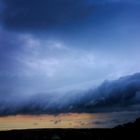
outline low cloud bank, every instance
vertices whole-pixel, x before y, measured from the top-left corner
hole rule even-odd
[[[86,112],[90,113],[97,112],[103,112],[124,111],[128,110],[133,111],[140,110],[140,73],[136,73],[136,74],[123,77],[119,78],[118,80],[110,81],[104,81],[101,85],[94,89],[92,89],[85,91],[71,91],[64,93],[45,93],[35,94],[31,96],[26,95],[8,94],[1,93],[0,96],[0,115],[3,116],[9,115],[24,114],[54,114],[75,112],[78,113]]]

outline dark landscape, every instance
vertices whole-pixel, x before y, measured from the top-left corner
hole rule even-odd
[[[139,134],[140,122],[140,118],[133,123],[129,123],[122,125],[120,125],[114,128],[110,129],[34,129],[20,130],[2,131],[0,133],[0,139],[7,140],[55,140],[78,139],[82,139],[89,140],[87,139],[100,140],[104,140],[123,139],[127,139],[127,138],[135,140],[140,138]]]

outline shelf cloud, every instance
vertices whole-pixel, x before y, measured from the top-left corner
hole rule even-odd
[[[24,96],[14,95],[1,95],[0,100],[0,115],[6,115],[27,114],[50,114],[69,113],[73,112],[78,113],[85,112],[83,113],[106,112],[122,111],[131,110],[135,111],[139,109],[140,101],[140,74],[136,72],[136,74],[123,77],[119,78],[118,80],[110,81],[106,81],[96,88],[85,91],[74,91],[63,93],[60,92],[55,94],[51,93],[44,93],[36,94],[30,97],[25,95]]]

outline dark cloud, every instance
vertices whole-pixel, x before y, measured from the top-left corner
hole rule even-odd
[[[41,29],[49,28],[53,26],[63,25],[66,23],[68,24],[77,20],[81,19],[85,17],[91,13],[92,7],[90,4],[88,4],[86,0],[60,0],[13,0],[3,0],[5,7],[3,11],[3,17],[4,25],[7,27],[18,29],[25,29],[29,28],[34,29],[34,28]]]
[[[25,57],[30,55],[32,60],[36,62],[40,56],[44,56],[47,60],[47,55],[51,56],[52,51],[48,52],[47,51],[40,36],[45,34],[43,33],[35,35],[38,41],[43,43],[39,49],[35,50],[35,54],[32,54],[35,47],[31,47],[25,43],[30,39],[30,35],[22,34],[4,29],[0,23],[0,50],[0,115],[21,114],[37,114],[50,113],[75,112],[103,112],[110,111],[108,112],[123,110],[132,110],[139,109],[140,99],[140,74],[136,74],[124,77],[114,81],[106,81],[97,88],[89,90],[85,92],[78,91],[80,92],[73,91],[65,93],[44,93],[38,94],[39,91],[46,90],[49,86],[51,87],[47,90],[71,84],[75,84],[75,81],[83,82],[82,75],[87,80],[94,79],[94,80],[106,77],[109,75],[116,75],[116,72],[127,71],[123,73],[135,72],[139,69],[137,60],[139,60],[138,49],[139,51],[139,38],[140,30],[139,26],[140,6],[139,4],[124,3],[128,0],[125,0],[117,4],[116,0],[102,0],[102,2],[97,0],[18,0],[0,0],[0,21],[2,21],[6,29],[9,28],[17,30],[22,30],[29,31],[33,34],[32,30],[48,30],[53,28],[56,37],[57,39],[57,30],[60,37],[62,29],[67,29],[62,37],[62,43],[67,42],[66,48],[69,46],[74,46],[76,50],[80,54],[79,48],[85,51],[90,52],[89,49],[94,47],[96,49],[90,54],[96,54],[96,50],[100,52],[99,58],[95,56],[95,60],[102,59],[94,64],[94,60],[89,56],[89,65],[93,65],[93,69],[89,67],[89,73],[87,65],[83,64],[88,62],[83,59],[84,57],[83,54],[77,56],[75,60],[71,59],[69,60],[74,61],[78,58],[82,59],[74,64],[68,61],[58,73],[59,76],[54,77],[49,81],[43,74],[43,77],[39,75],[41,71],[37,69],[37,76],[30,76],[34,72],[34,68],[26,66],[28,61],[30,62],[30,58]],[[37,52],[41,55],[34,60],[34,56]],[[31,34],[31,41],[37,40]],[[42,67],[41,61],[39,61],[39,65],[36,67]],[[46,71],[46,66],[43,66],[43,72]],[[79,28],[74,32],[73,28]],[[72,54],[71,58],[75,57],[75,54]],[[30,96],[29,92],[33,93],[35,94]],[[110,71],[110,66],[114,69]],[[29,77],[25,75],[29,72]],[[68,35],[66,34],[67,30],[69,30]],[[55,28],[59,27],[59,31]],[[80,27],[82,23],[84,26]],[[51,36],[48,31],[49,37]],[[127,58],[131,55],[131,58]],[[56,58],[60,58],[57,55]],[[121,61],[123,58],[124,62]],[[74,66],[79,65],[78,67]]]
[[[0,115],[22,114],[41,114],[48,113],[53,114],[69,112],[104,112],[123,111],[130,110],[134,111],[135,110],[139,110],[140,98],[140,73],[139,73],[129,76],[123,77],[117,80],[108,82],[109,81],[107,81],[102,84],[97,88],[93,90],[89,90],[88,92],[79,92],[78,94],[73,92],[64,94],[58,93],[54,93],[36,94],[32,96],[18,95],[8,95],[2,96],[1,94],[0,103]]]

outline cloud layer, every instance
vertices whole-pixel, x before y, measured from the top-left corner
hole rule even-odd
[[[92,8],[86,1],[87,0],[66,0],[68,1],[62,0],[21,0],[20,2],[17,0],[4,0],[3,2],[5,6],[4,12],[3,13],[3,17],[5,25],[8,27],[23,29],[36,28],[46,28],[48,29],[49,27],[58,26],[62,24],[68,23],[75,20],[81,19],[89,15]]]
[[[0,0],[0,20],[2,21],[0,24],[0,106],[0,115],[17,114],[34,114],[51,113],[74,112],[98,112],[130,109],[134,110],[139,108],[139,74],[137,74],[121,78],[115,81],[106,81],[97,88],[93,88],[90,90],[82,91],[82,87],[88,89],[85,83],[87,82],[95,86],[105,79],[116,79],[124,75],[128,75],[140,71],[139,59],[140,41],[139,42],[140,30],[140,22],[139,18],[140,14],[140,3],[136,0],[75,0],[10,0]],[[72,87],[73,91],[68,87]]]
[[[57,27],[63,28],[67,25],[70,29],[72,25],[78,22],[78,24],[84,24],[84,22],[83,21],[93,14],[92,19],[95,19],[94,20],[95,25],[97,21],[100,21],[100,17],[99,19],[97,18],[101,16],[107,18],[109,18],[103,13],[108,13],[109,17],[116,16],[116,11],[122,11],[121,8],[125,8],[130,9],[129,5],[135,4],[139,4],[139,1],[135,0],[122,0],[124,1],[116,0],[99,0],[101,1],[95,0],[66,0],[68,1],[62,0],[20,0],[20,2],[17,0],[1,0],[1,4],[2,12],[1,10],[2,19],[3,23],[6,28],[10,28],[18,30],[27,30],[25,31],[32,30],[43,30],[47,29],[48,30],[54,28],[59,28]],[[126,4],[125,6],[123,5]]]
[[[99,86],[99,87],[85,91],[72,91],[64,93],[58,92],[54,94],[54,93],[47,92],[49,93],[42,93],[29,96],[23,95],[15,95],[17,94],[11,95],[1,94],[0,101],[0,115],[5,115],[26,114],[57,114],[61,113],[78,112],[76,113],[83,112],[91,112],[89,113],[98,112],[103,112],[124,111],[129,110],[134,111],[139,110],[140,100],[140,73],[136,73],[136,74],[124,77],[119,78],[118,80],[110,81],[106,81]]]

